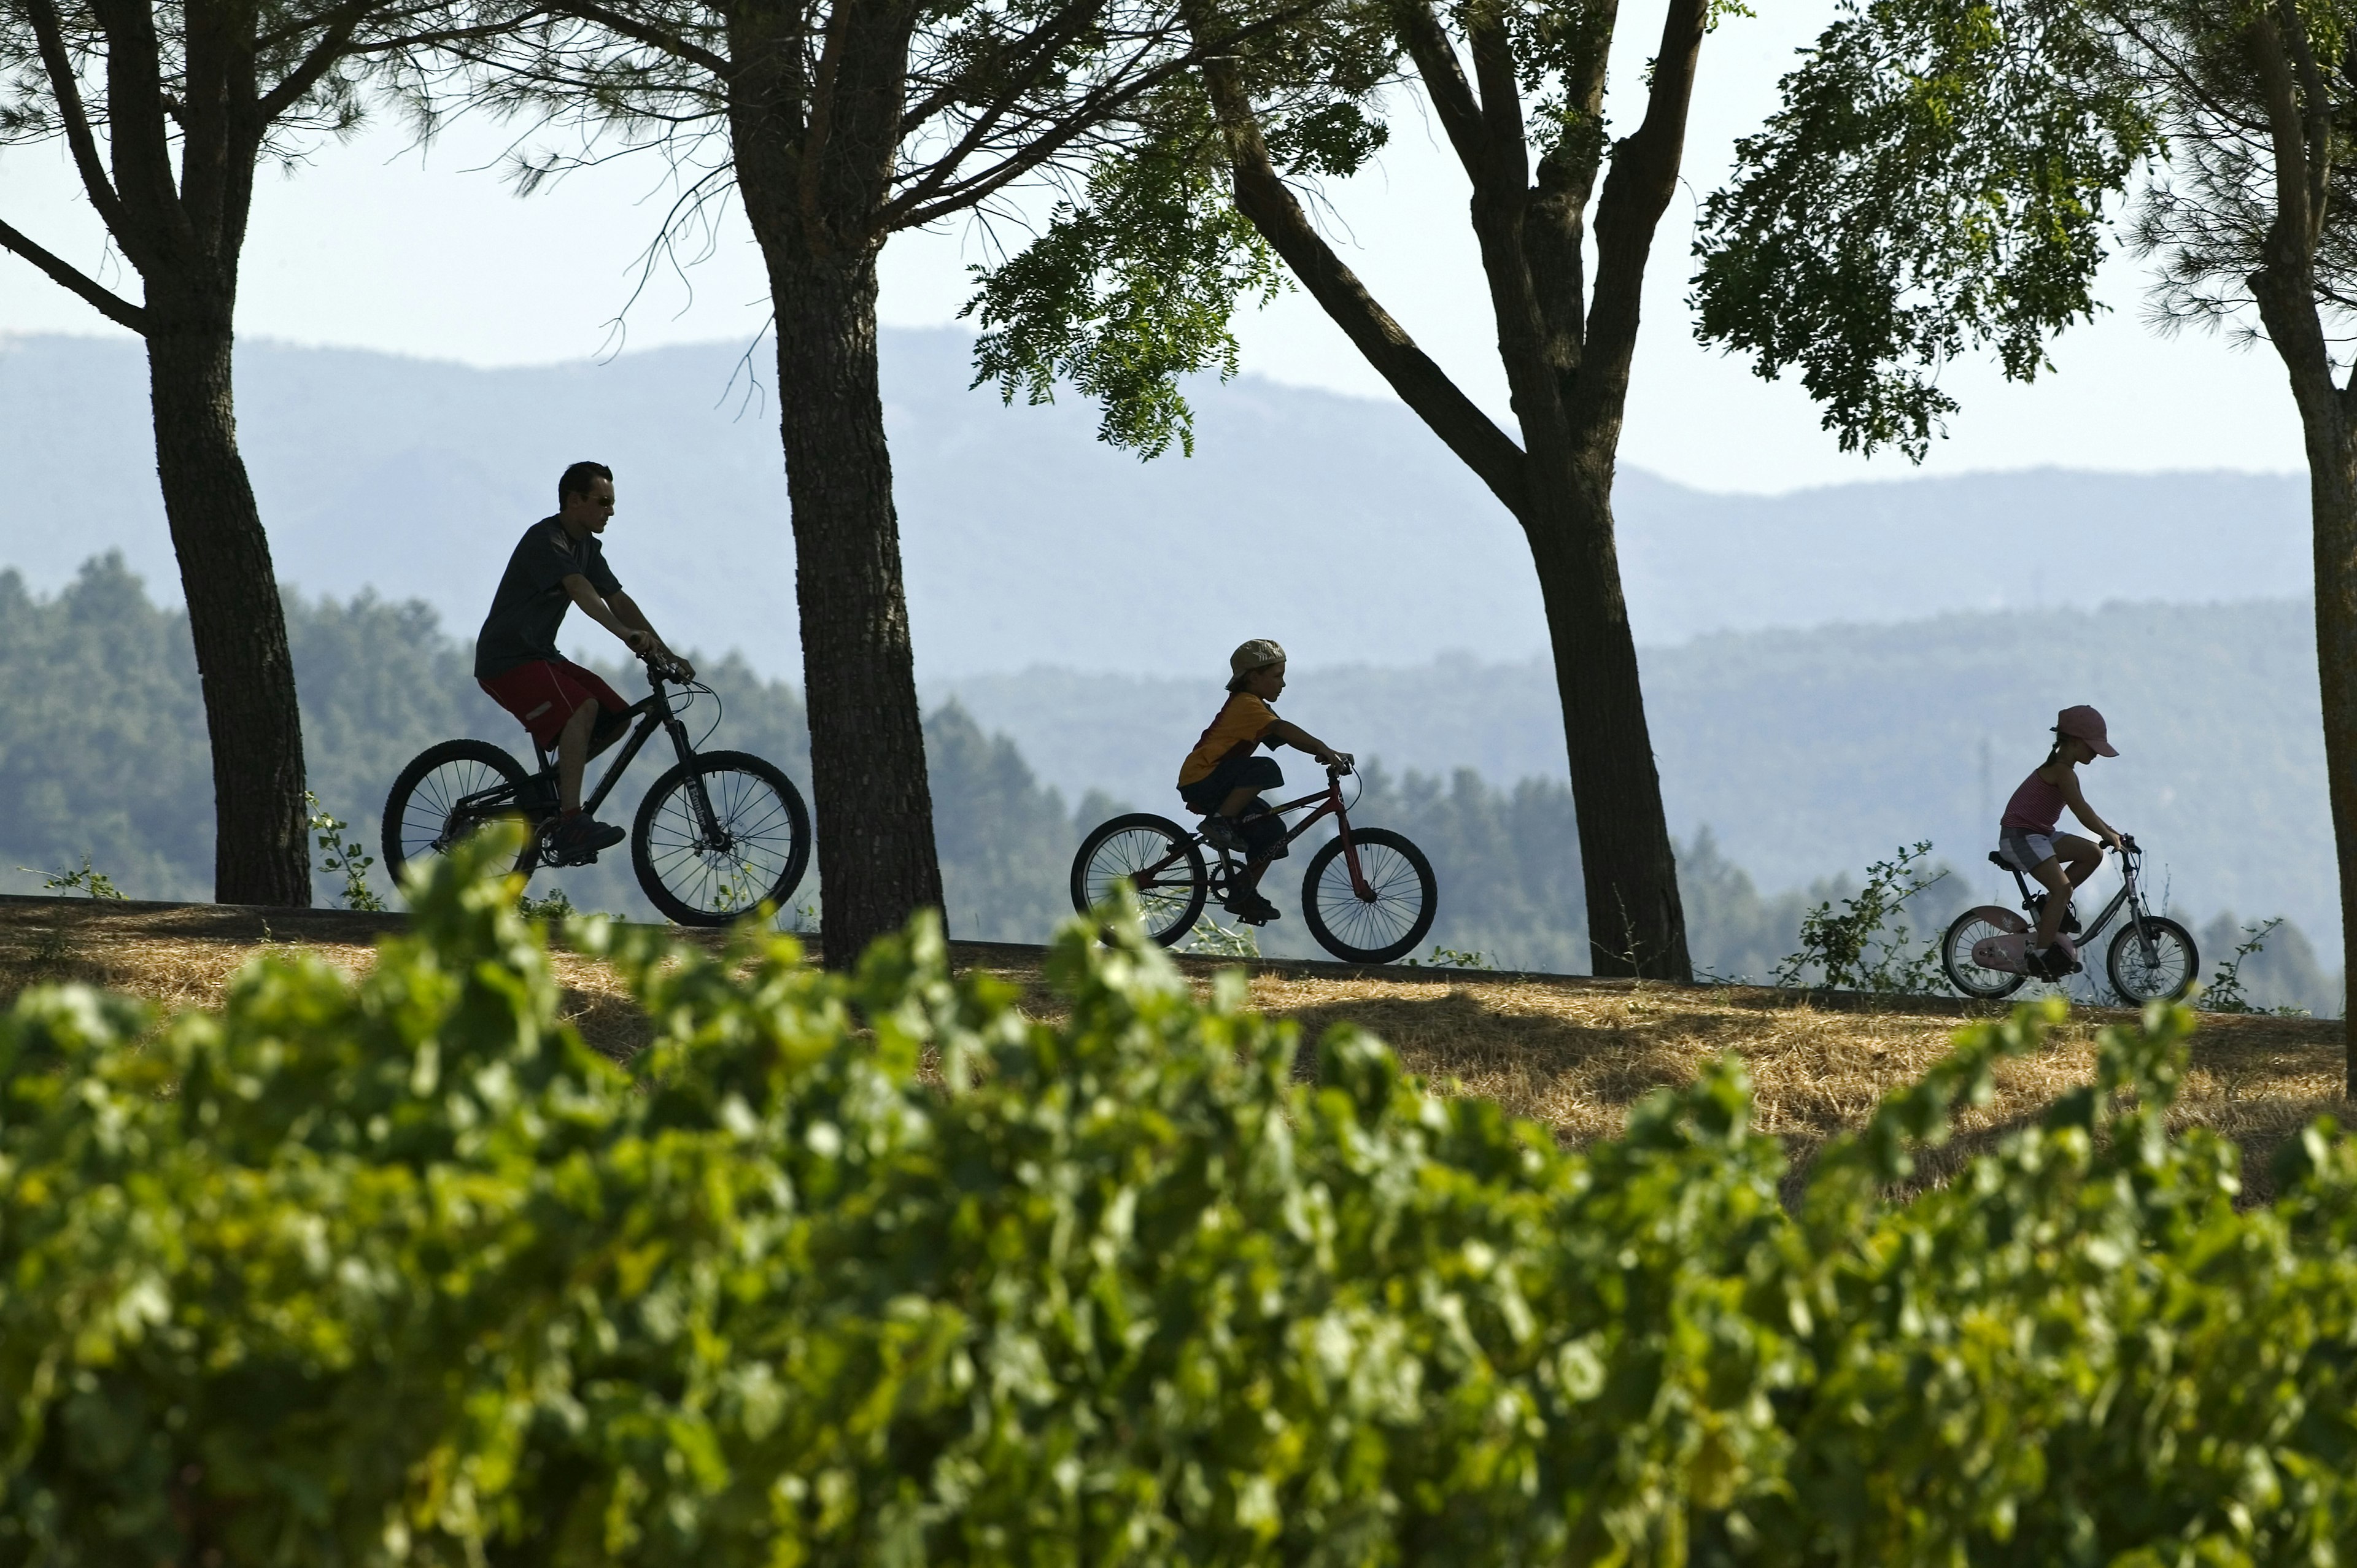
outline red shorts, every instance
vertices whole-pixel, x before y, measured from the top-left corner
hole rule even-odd
[[[593,671],[562,659],[524,664],[479,682],[483,690],[521,722],[542,747],[554,746],[567,720],[587,702],[595,701],[601,710],[602,728],[619,722],[630,704]]]

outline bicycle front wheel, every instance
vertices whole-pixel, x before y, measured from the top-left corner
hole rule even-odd
[[[2025,976],[2009,971],[1983,967],[1973,961],[1974,947],[1983,940],[2008,934],[2006,929],[1988,918],[1984,909],[1966,910],[1949,927],[1941,945],[1942,965],[1951,984],[1964,996],[1984,1000],[1996,1000],[2010,994],[2024,983]]]
[[[2193,938],[2179,922],[2163,918],[2147,918],[2140,923],[2151,942],[2148,950],[2137,929],[2138,922],[2131,918],[2109,946],[2106,969],[2113,990],[2129,1005],[2136,1006],[2158,999],[2176,1000],[2184,994],[2199,976],[2199,956]]]
[[[383,810],[382,845],[384,868],[397,887],[410,861],[446,853],[453,843],[495,821],[511,820],[528,824],[538,816],[522,799],[530,775],[509,753],[490,742],[459,738],[436,745],[412,760],[397,778]],[[534,856],[534,846],[529,843],[522,854],[526,862]]]
[[[1202,854],[1190,833],[1171,821],[1148,813],[1132,813],[1109,820],[1092,832],[1076,854],[1071,870],[1071,894],[1076,911],[1085,916],[1113,897],[1115,885],[1126,878],[1135,888],[1147,939],[1168,948],[1182,939],[1200,916],[1208,893],[1208,873]]]
[[[644,892],[662,914],[683,926],[720,926],[750,913],[765,902],[782,909],[807,868],[811,839],[807,809],[797,789],[781,771],[762,758],[744,753],[716,751],[674,766],[654,781],[637,813],[631,839],[632,864]]]
[[[1340,837],[1330,841],[1314,855],[1306,874],[1302,896],[1303,914],[1314,939],[1345,962],[1386,963],[1410,952],[1429,930],[1437,913],[1437,878],[1422,851],[1401,834],[1383,829],[1353,830],[1351,839],[1367,889],[1364,897],[1354,885]]]

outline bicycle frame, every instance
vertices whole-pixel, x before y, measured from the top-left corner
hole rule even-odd
[[[650,669],[651,694],[624,711],[635,720],[633,727],[594,789],[583,801],[583,811],[592,816],[613,790],[620,778],[659,728],[668,734],[681,764],[691,762],[696,755],[683,721],[674,714],[663,680]],[[528,802],[531,810],[553,816],[554,779],[558,765],[554,750],[534,746],[541,768],[523,787],[541,786],[544,799]],[[519,789],[504,783],[465,797],[453,805],[453,817],[465,811],[487,815]],[[701,775],[690,776],[690,793],[702,831],[715,843],[723,837]]]
[[[1281,842],[1287,846],[1329,814],[1335,817],[1354,893],[1361,899],[1372,903],[1376,896],[1364,877],[1340,789],[1340,773],[1329,768],[1327,789],[1271,808],[1277,815],[1308,807],[1317,808],[1290,829]],[[1153,886],[1152,878],[1179,861],[1189,848],[1208,842],[1199,829],[1168,856],[1133,873],[1133,884],[1142,891]],[[1221,876],[1232,872],[1229,850],[1220,850],[1220,870],[1213,879],[1215,886]]]
[[[2081,945],[2090,948],[2125,905],[2131,912],[2131,920],[2147,963],[2156,961],[2156,950],[2146,923],[2151,918],[2143,904],[2136,870],[2143,854],[2129,838],[2127,851],[2121,855],[2122,886],[2092,921],[2085,924],[2080,934]],[[2011,871],[2024,897],[2022,908],[2035,914],[2040,898],[2052,895],[2043,887],[2034,894],[2025,875],[2008,862],[2006,868]]]

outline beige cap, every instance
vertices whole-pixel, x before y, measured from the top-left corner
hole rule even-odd
[[[1244,675],[1255,670],[1286,660],[1287,656],[1280,644],[1271,639],[1254,639],[1243,643],[1231,655],[1232,678],[1229,685],[1231,690],[1234,689]]]

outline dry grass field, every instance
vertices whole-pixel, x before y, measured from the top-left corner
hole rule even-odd
[[[1687,1082],[1704,1062],[1732,1049],[1747,1059],[1762,1127],[1784,1137],[1799,1166],[1824,1138],[1859,1122],[1883,1094],[1907,1082],[1942,1054],[1966,1011],[1953,1001],[1875,1005],[1760,990],[1412,970],[1353,971],[1328,964],[1255,965],[1251,997],[1268,1015],[1297,1021],[1306,1039],[1345,1019],[1384,1037],[1412,1069],[1443,1090],[1489,1095],[1574,1144],[1617,1133],[1631,1102],[1653,1088]],[[403,924],[400,917],[0,897],[0,1004],[29,984],[73,979],[134,993],[172,1008],[216,1004],[238,965],[263,948],[310,951],[357,974],[373,961],[373,940]],[[2216,1015],[2204,1021],[2176,1121],[2232,1135],[2244,1146],[2248,1197],[2266,1197],[2267,1157],[2284,1137],[2320,1113],[2357,1122],[2342,1094],[2341,1030],[2336,1021]],[[2003,1065],[1995,1102],[1969,1116],[1964,1133],[1924,1172],[1934,1178],[2087,1077],[2095,1028],[2126,1015],[2082,1012],[2036,1058]],[[610,972],[592,960],[560,950],[555,961],[572,1020],[600,1050],[625,1057],[647,1037],[647,1025]],[[993,972],[1023,987],[1034,1014],[1053,1014],[1034,949],[959,944],[952,950],[959,964]],[[1189,958],[1181,963],[1204,984],[1219,964]]]

